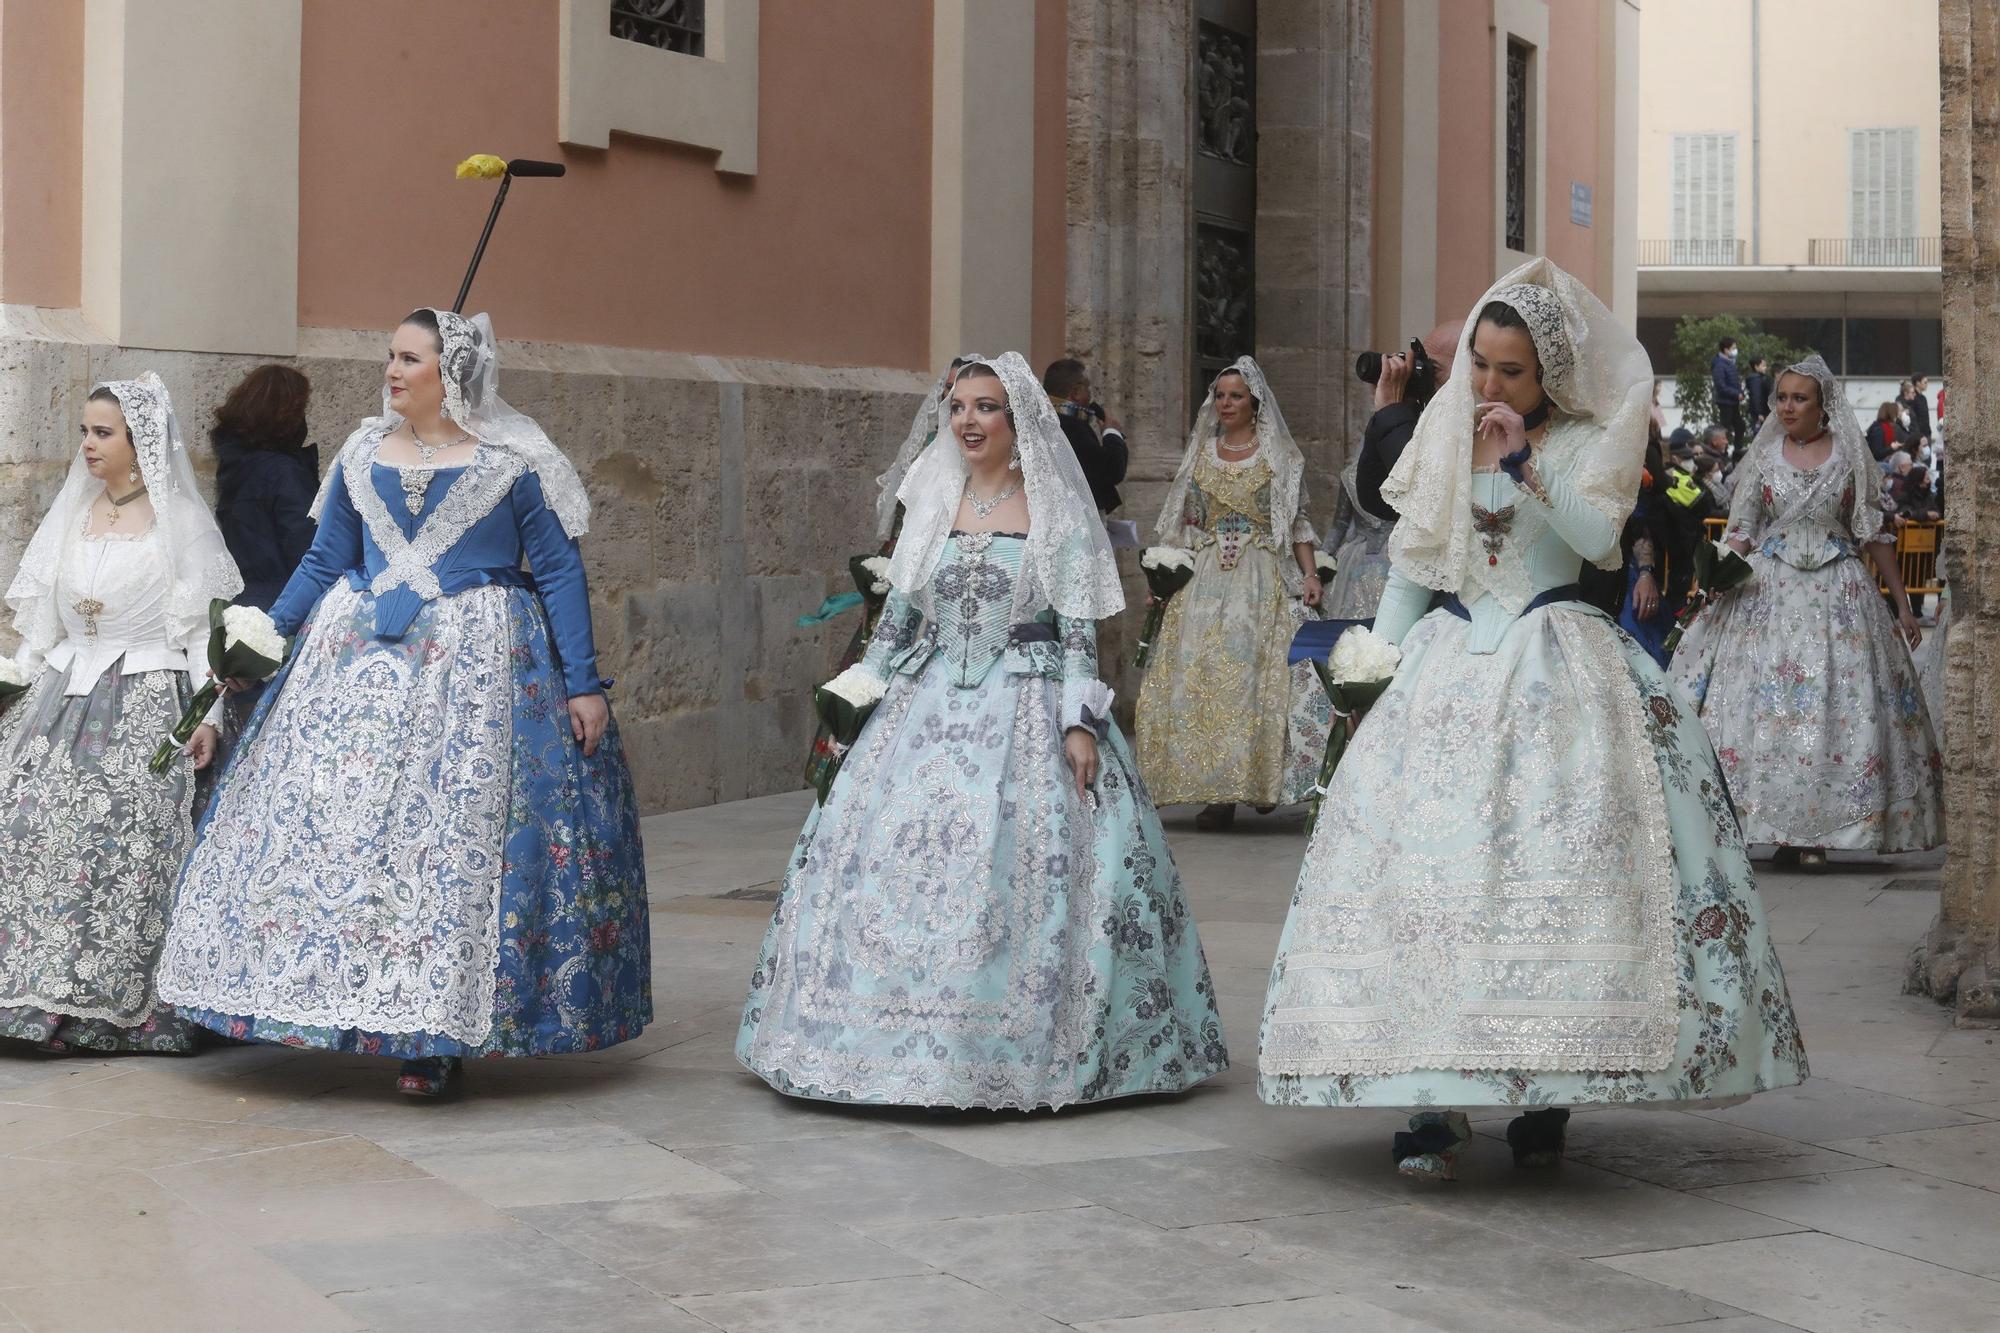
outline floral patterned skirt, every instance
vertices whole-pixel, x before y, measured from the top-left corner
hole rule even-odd
[[[1137,755],[1148,786],[1160,804],[1205,803],[1288,804],[1306,800],[1315,785],[1331,718],[1329,701],[1310,663],[1287,664],[1291,639],[1308,614],[1302,604],[1285,592],[1277,556],[1263,546],[1247,545],[1233,568],[1223,570],[1215,544],[1196,551],[1194,577],[1170,600],[1148,665],[1137,708]]]
[[[1227,1057],[1208,970],[1163,830],[1115,726],[1101,743],[1095,808],[1078,798],[1062,746],[1058,681],[994,669],[975,688],[958,687],[940,657],[917,676],[897,676],[848,756],[826,800],[805,822],[753,974],[735,1052],[744,1065],[780,1091],[796,1096],[881,1104],[1025,1109],[1184,1089],[1226,1069]]]
[[[1851,556],[1806,571],[1759,552],[1751,554],[1754,580],[1700,614],[1673,658],[1674,677],[1698,711],[1716,747],[1749,842],[1894,853],[1928,849],[1943,842],[1942,755],[1925,702],[1919,673],[1888,612],[1871,569]]]
[[[1720,1102],[1803,1081],[1807,1069],[1795,1017],[1718,764],[1700,724],[1648,654],[1595,611],[1550,608],[1515,620],[1494,654],[1467,654],[1464,623],[1439,610],[1409,632],[1398,678],[1359,729],[1332,782],[1281,940],[1263,1022],[1259,1094],[1282,1105],[1456,1108],[1633,1103],[1667,1106]],[[1589,1067],[1572,1049],[1594,1026],[1606,1046],[1648,1006],[1604,1001],[1655,990],[1633,984],[1651,971],[1665,987],[1664,1059],[1649,1067]],[[1485,1042],[1534,1052],[1533,1067],[1366,1058],[1373,1024],[1411,1046],[1428,1034],[1461,1050]],[[1656,955],[1616,928],[1630,914],[1630,886],[1660,884],[1666,910]],[[1429,911],[1407,910],[1406,886],[1435,881],[1441,886]],[[1656,822],[1664,801],[1663,846],[1620,830]],[[1620,717],[1637,720],[1635,740],[1617,740]]]
[[[651,1019],[648,907],[635,798],[615,722],[589,759],[573,739],[562,680],[541,602],[525,588],[483,587],[429,601],[399,641],[374,636],[374,598],[341,582],[327,593],[284,670],[265,693],[236,749],[185,868],[160,982],[187,1014],[229,1037],[391,1056],[523,1056],[599,1049],[636,1037]]]
[[[1356,536],[1343,543],[1335,554],[1337,569],[1333,581],[1325,590],[1324,613],[1328,618],[1347,620],[1373,620],[1392,568],[1386,551],[1387,529],[1378,534]]]
[[[158,1001],[154,975],[167,928],[176,874],[191,839],[195,779],[191,763],[182,760],[162,776],[148,770],[154,748],[178,718],[189,694],[185,674],[162,671],[125,676],[114,667],[86,696],[66,696],[68,671],[46,669],[0,720],[0,1011],[0,1037],[69,1049],[187,1053],[195,1049],[200,1029]]]

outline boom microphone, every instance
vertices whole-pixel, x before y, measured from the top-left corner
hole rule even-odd
[[[528,159],[513,159],[508,162],[507,167],[508,174],[515,177],[563,177],[566,173],[566,164]]]

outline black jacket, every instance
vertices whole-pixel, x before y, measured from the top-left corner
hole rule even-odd
[[[1381,487],[1414,433],[1421,410],[1407,402],[1397,402],[1376,411],[1365,428],[1362,450],[1356,467],[1356,493],[1361,508],[1377,518],[1393,522],[1399,515],[1381,496]]]
[[[1744,379],[1744,391],[1748,413],[1752,419],[1760,420],[1769,415],[1769,401],[1773,386],[1773,378],[1769,374],[1753,373]]]
[[[1913,443],[1932,436],[1930,404],[1927,395],[1918,392],[1910,400],[1898,400],[1911,414],[1911,435]]]
[[[1116,487],[1125,479],[1128,463],[1128,450],[1123,435],[1115,430],[1107,430],[1101,440],[1088,422],[1067,412],[1058,412],[1059,421],[1091,489],[1094,501],[1101,514],[1117,510],[1123,501]]]
[[[312,542],[316,526],[308,514],[319,485],[317,447],[309,445],[299,449],[261,449],[234,435],[217,432],[210,437],[218,455],[216,516],[223,538],[246,583],[238,602],[269,610]]]

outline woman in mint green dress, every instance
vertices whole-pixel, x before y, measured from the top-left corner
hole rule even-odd
[[[1183,1089],[1223,1071],[1228,1061],[1207,967],[1162,828],[1110,712],[1111,692],[1098,677],[1094,622],[1123,608],[1118,571],[1088,488],[1046,396],[1018,353],[965,360],[945,405],[947,424],[899,484],[906,517],[889,572],[893,590],[859,671],[886,687],[821,806],[807,817],[754,971],[735,1051],[741,1063],[781,1092],[800,1097],[896,1105],[1028,1109]]]
[[[1646,354],[1590,292],[1544,259],[1513,272],[1475,306],[1450,380],[1383,489],[1401,514],[1375,629],[1403,649],[1395,680],[1359,729],[1331,782],[1285,926],[1262,1017],[1259,1094],[1275,1105],[1421,1108],[1392,1150],[1405,1173],[1446,1178],[1470,1136],[1465,1110],[1505,1105],[1525,1112],[1507,1130],[1518,1164],[1545,1164],[1560,1156],[1569,1106],[1605,1104],[1714,1105],[1803,1080],[1807,1069],[1793,1012],[1716,755],[1695,713],[1644,650],[1578,597],[1583,562],[1616,567],[1621,527],[1639,487],[1652,380]]]

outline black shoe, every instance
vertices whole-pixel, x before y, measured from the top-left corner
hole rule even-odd
[[[1513,1153],[1515,1166],[1527,1168],[1554,1166],[1562,1159],[1566,1144],[1566,1126],[1571,1114],[1570,1109],[1558,1107],[1528,1112],[1509,1123],[1506,1136]]]

